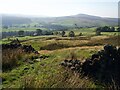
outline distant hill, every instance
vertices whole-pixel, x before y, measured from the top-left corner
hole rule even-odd
[[[31,19],[29,18],[19,16],[9,15],[2,15],[2,24],[4,25],[11,26],[9,25],[20,24],[28,24],[32,23]]]
[[[86,27],[99,26],[116,26],[118,23],[118,19],[116,18],[106,18],[95,16],[83,14],[79,14],[77,15],[68,16],[58,17],[32,17],[16,16],[12,15],[14,16],[5,15],[1,16],[3,17],[2,19],[3,25],[7,25],[22,24],[29,24],[34,22],[35,23],[46,25],[58,25],[71,27],[75,27],[76,24],[79,27],[84,27],[88,26]]]

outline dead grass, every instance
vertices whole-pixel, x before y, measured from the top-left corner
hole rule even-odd
[[[23,53],[21,49],[6,49],[2,51],[2,65],[3,71],[9,69],[10,69],[18,65],[17,63],[19,59],[20,60],[22,57]]]

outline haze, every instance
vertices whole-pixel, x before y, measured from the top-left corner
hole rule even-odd
[[[66,16],[78,14],[86,14],[98,16],[105,17],[111,17],[115,18],[118,17],[118,0],[99,0],[101,1],[95,0],[0,0],[0,13],[5,14],[18,14],[25,15],[42,16],[50,16],[55,17],[62,16]]]

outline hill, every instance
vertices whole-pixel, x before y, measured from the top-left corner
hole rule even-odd
[[[116,18],[106,18],[95,16],[83,14],[79,14],[77,15],[66,16],[60,17],[37,17],[27,16],[29,17],[23,16],[18,16],[20,15],[16,16],[2,15],[3,25],[7,25],[22,24],[28,24],[37,23],[39,25],[58,25],[70,27],[75,27],[76,24],[79,27],[89,27],[98,26],[96,27],[101,26],[106,26],[104,25],[111,26],[116,26],[118,22],[118,19]]]
[[[28,24],[32,23],[31,19],[29,18],[19,16],[13,15],[2,15],[2,24],[6,26],[9,26],[17,24]]]

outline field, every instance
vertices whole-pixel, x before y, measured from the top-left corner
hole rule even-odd
[[[101,34],[103,35],[97,36],[95,34],[95,29],[93,28],[88,28],[90,29],[84,28],[86,29],[80,29],[74,30],[76,37],[70,38],[72,37],[62,37],[58,35],[42,36],[35,36],[15,37],[11,37],[10,40],[6,38],[0,41],[0,43],[9,43],[17,37],[20,41],[22,45],[30,45],[34,48],[40,53],[36,55],[32,53],[30,54],[23,53],[19,53],[18,57],[16,56],[17,65],[12,68],[9,70],[5,70],[0,76],[2,77],[3,81],[3,88],[104,88],[108,87],[111,88],[113,84],[107,85],[97,82],[97,83],[92,80],[93,79],[86,76],[87,77],[84,77],[75,72],[61,66],[60,65],[61,62],[66,59],[70,59],[71,57],[71,53],[74,53],[76,58],[79,60],[83,61],[88,58],[93,54],[103,49],[103,46],[107,44],[118,46],[120,45],[120,43],[118,40],[119,37],[117,32],[105,32]],[[41,56],[48,56],[47,58],[43,58],[39,60],[33,59],[30,58],[34,56],[38,57]],[[84,35],[78,36],[80,32]],[[17,55],[17,51],[12,51],[16,53],[15,55]],[[66,31],[67,36],[69,31]],[[11,51],[7,51],[10,52],[11,52]]]

